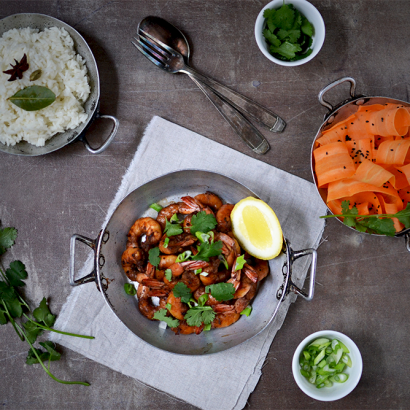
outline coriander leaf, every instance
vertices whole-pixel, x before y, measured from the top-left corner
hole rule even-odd
[[[291,59],[295,57],[295,53],[301,51],[301,47],[297,44],[293,44],[287,41],[285,41],[278,47],[270,46],[270,52],[278,54],[288,59]]]
[[[8,321],[7,317],[5,316],[4,311],[0,310],[0,325],[3,325],[7,323]]]
[[[125,284],[124,285],[124,289],[125,293],[131,296],[134,296],[136,294],[137,290],[133,284],[127,283]]]
[[[39,362],[32,349],[30,349],[27,356],[26,360],[26,364],[31,365],[39,363]],[[48,353],[46,352],[41,349],[36,349],[35,347],[35,350],[42,361],[44,362],[48,360]]]
[[[187,303],[189,302],[192,296],[192,293],[190,289],[186,284],[182,282],[178,282],[174,287],[173,289],[173,293],[176,298],[180,297],[182,302]]]
[[[293,9],[287,5],[284,4],[281,8],[277,9],[275,14],[270,17],[273,24],[274,24],[279,28],[285,29],[286,30],[290,30],[293,26],[295,17],[295,13]]]
[[[395,216],[405,227],[406,229],[410,228],[410,202],[408,202],[406,208],[403,210],[396,213]]]
[[[301,31],[305,34],[310,37],[312,37],[314,33],[314,28],[312,24],[304,17],[303,16],[302,21]]]
[[[266,19],[273,19],[276,13],[276,10],[274,9],[265,9],[264,12],[263,17]]]
[[[26,321],[28,322],[23,323],[23,325],[25,329],[25,333],[28,340],[33,344],[36,340],[39,334],[40,335],[43,331],[43,329],[39,328],[35,323],[31,321]]]
[[[280,29],[277,34],[277,36],[280,40],[284,41],[285,40],[289,41],[291,43],[296,43],[298,39],[299,39],[301,34],[300,30],[286,30]]]
[[[300,28],[302,24],[302,17],[301,13],[297,10],[295,10],[295,18],[294,23],[292,29],[294,29],[295,30]]]
[[[281,42],[275,34],[274,34],[269,30],[265,29],[263,32],[263,34],[266,40],[273,45],[277,47],[279,47],[281,43]]]
[[[235,265],[235,266],[234,270],[236,271],[242,269],[245,263],[246,263],[245,256],[246,255],[240,255],[240,256],[236,258]]]
[[[166,269],[165,272],[165,278],[169,281],[171,281],[173,276],[172,271],[171,269]]]
[[[50,311],[45,296],[40,303],[39,307],[37,308],[33,311],[33,315],[39,322],[43,322],[46,326],[50,327],[54,324],[56,317],[55,315],[52,315]]]
[[[208,308],[206,309],[208,310],[204,310],[202,314],[202,318],[205,325],[211,324],[212,322],[215,318],[215,313],[211,307],[202,307],[202,309]]]
[[[38,355],[43,362],[46,362],[50,360],[53,361],[59,360],[61,356],[61,354],[56,351],[55,350],[53,346],[55,345],[51,342],[41,342],[40,345],[41,345],[48,350],[46,351],[41,350],[43,349],[35,349]],[[28,355],[26,359],[26,364],[31,365],[39,363],[39,362],[31,348],[28,353]]]
[[[169,327],[173,328],[178,326],[180,321],[169,316],[167,316],[167,309],[160,309],[159,311],[155,312],[153,318],[158,320],[166,322]]]
[[[388,236],[394,236],[396,232],[392,218],[370,218],[358,221],[358,225],[359,224],[366,227],[371,230],[371,232]]]
[[[20,302],[17,298],[9,300],[4,300],[4,304],[5,303],[10,314],[13,318],[20,317],[21,317],[23,313],[22,306]]]
[[[8,286],[4,281],[0,281],[0,298],[4,300],[5,301],[9,300],[13,300],[17,298],[17,296],[13,287],[12,286]]]
[[[205,288],[206,293],[211,293],[211,294],[216,300],[221,301],[227,301],[233,299],[233,297],[235,293],[235,289],[232,283],[219,283],[215,284],[209,285]]]
[[[49,355],[49,359],[47,360],[55,361],[59,360],[61,358],[61,354],[55,350],[56,345],[52,342],[51,341],[47,341],[45,342],[40,342],[39,344],[46,349]]]
[[[250,316],[252,309],[252,307],[251,306],[247,306],[244,310],[241,310],[243,311],[239,313],[242,315],[246,315],[248,317]]]
[[[148,253],[149,257],[149,261],[153,266],[158,267],[158,266],[160,262],[160,256],[159,258],[160,251],[158,247],[153,247],[155,248],[150,249]]]
[[[201,307],[197,306],[189,309],[184,317],[186,321],[189,326],[194,326],[198,327],[202,325],[203,322],[206,325],[212,323],[215,317],[215,313],[211,306],[207,306]]]
[[[213,256],[217,256],[221,254],[222,252],[222,245],[223,247],[222,241],[218,241],[212,244],[206,243],[207,242],[200,244],[197,248],[198,252],[196,255],[192,256],[192,260],[198,260],[209,261],[209,258]]]
[[[179,220],[177,215],[176,213],[172,215],[170,219],[170,222],[174,222],[180,224],[182,221]]]
[[[11,285],[18,287],[23,286],[26,284],[20,279],[26,279],[28,275],[25,269],[25,265],[20,261],[17,260],[10,263],[10,268],[6,270],[6,275]]]
[[[18,232],[15,228],[11,227],[7,227],[7,228],[0,229],[0,255],[4,254],[8,248],[12,247],[14,244],[17,237]]]
[[[168,237],[178,235],[184,232],[183,231],[183,230],[179,223],[173,223],[166,220],[166,226],[164,230],[164,233],[166,233]]]
[[[216,227],[217,223],[215,216],[211,214],[207,214],[204,210],[192,216],[191,221],[191,227],[190,232],[195,235],[197,231],[198,232],[206,232],[210,231]]]

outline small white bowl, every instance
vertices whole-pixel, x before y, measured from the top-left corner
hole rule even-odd
[[[304,393],[313,398],[320,401],[332,401],[340,399],[346,396],[357,386],[362,374],[363,364],[361,355],[359,350],[355,343],[347,336],[339,332],[331,330],[324,330],[312,334],[304,339],[297,348],[294,354],[292,364],[292,370],[294,378],[298,386]],[[300,372],[299,358],[304,348],[316,339],[321,337],[325,337],[331,339],[339,339],[350,351],[349,355],[352,361],[352,368],[348,367],[343,371],[350,376],[345,383],[336,383],[331,387],[324,387],[319,389],[308,381]]]
[[[311,22],[314,27],[314,34],[312,38],[313,42],[311,46],[313,50],[310,55],[303,59],[291,62],[279,60],[269,53],[268,45],[263,35],[263,31],[265,23],[265,19],[263,14],[266,9],[279,9],[283,4],[283,0],[273,0],[264,7],[259,14],[256,20],[255,27],[255,36],[258,46],[264,55],[270,60],[277,64],[284,66],[296,66],[304,64],[313,59],[319,52],[324,42],[325,36],[325,25],[322,17],[318,10],[310,3],[305,0],[286,0],[284,4],[292,4],[298,10]]]

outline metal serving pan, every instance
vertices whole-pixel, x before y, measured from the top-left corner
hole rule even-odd
[[[317,133],[312,144],[311,153],[311,170],[317,191],[325,204],[327,205],[326,200],[326,190],[322,188],[318,188],[316,177],[314,171],[314,165],[313,152],[316,140],[323,134],[321,133],[331,127],[333,123],[342,121],[357,111],[358,107],[362,105],[383,104],[390,103],[403,105],[410,108],[410,103],[408,102],[392,98],[376,96],[368,97],[361,95],[356,95],[356,81],[350,77],[344,77],[331,83],[321,90],[318,96],[320,104],[328,109],[328,113],[325,113],[324,120]],[[350,83],[350,97],[333,107],[330,103],[324,100],[324,97],[327,92],[335,87],[345,83],[345,82]],[[395,237],[404,237],[407,249],[410,253],[410,228],[395,234]],[[363,234],[378,236],[384,236],[382,235],[365,233]],[[357,232],[359,232],[352,227],[347,227]],[[335,218],[345,226],[339,218]],[[329,213],[333,212],[328,208]]]
[[[220,174],[198,170],[183,170],[164,175],[141,186],[124,198],[96,239],[92,239],[76,234],[71,237],[70,258],[70,285],[75,286],[90,282],[96,282],[105,300],[111,309],[124,324],[137,336],[153,346],[174,353],[190,355],[208,354],[222,351],[238,345],[260,333],[275,317],[279,307],[291,290],[309,300],[313,298],[316,266],[316,252],[313,248],[294,252],[288,241],[284,241],[283,252],[280,256],[270,261],[270,273],[261,284],[258,293],[252,303],[253,308],[250,320],[243,318],[229,327],[217,329],[197,335],[185,335],[177,336],[169,329],[160,329],[158,321],[151,321],[140,314],[137,305],[137,297],[128,296],[124,290],[124,284],[129,282],[121,266],[121,256],[126,246],[127,234],[134,221],[143,216],[156,217],[157,213],[148,207],[153,203],[167,204],[177,201],[184,195],[194,195],[208,191],[214,192],[226,202],[235,203],[248,196],[257,197],[253,192],[236,181]],[[74,273],[75,256],[75,245],[77,240],[89,245],[94,250],[94,271],[85,277],[77,280]],[[292,283],[292,265],[295,259],[312,254],[309,291],[307,295]]]
[[[85,40],[76,30],[67,24],[55,18],[42,14],[23,13],[9,16],[0,20],[0,37],[7,31],[14,28],[23,28],[28,27],[41,30],[48,28],[55,27],[64,28],[70,35],[73,38],[76,52],[82,56],[86,64],[91,92],[84,106],[85,111],[88,117],[85,123],[81,124],[74,129],[59,133],[48,139],[43,147],[37,147],[26,142],[21,142],[13,146],[8,146],[4,144],[0,143],[0,151],[11,154],[26,156],[37,156],[49,153],[59,149],[76,140],[82,141],[89,152],[94,154],[98,154],[105,150],[112,141],[118,131],[119,121],[113,116],[99,114],[100,84],[98,68],[92,52]],[[94,120],[100,118],[105,118],[113,121],[114,125],[112,130],[101,146],[95,149],[90,146],[85,136],[85,132]]]

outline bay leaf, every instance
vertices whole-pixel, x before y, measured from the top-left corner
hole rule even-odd
[[[44,108],[48,106],[54,102],[56,98],[55,94],[51,90],[46,87],[42,86],[34,85],[25,88],[19,91],[9,98],[12,103],[26,111],[36,111]]]

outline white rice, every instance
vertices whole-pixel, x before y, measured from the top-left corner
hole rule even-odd
[[[23,140],[38,146],[44,146],[45,142],[55,134],[76,127],[88,119],[82,104],[87,100],[90,92],[87,76],[87,70],[82,57],[75,53],[73,40],[64,28],[53,27],[42,31],[33,28],[13,29],[4,33],[0,40],[0,142],[9,145],[14,145]],[[18,91],[26,87],[34,85],[45,86],[54,92],[56,99],[50,106],[37,111],[25,111],[7,100]],[[25,53],[30,68],[22,74],[24,78],[8,81],[11,76],[2,72],[12,68],[10,64],[16,65],[14,60],[20,61]],[[30,81],[30,74],[39,69],[43,72],[37,81]]]

